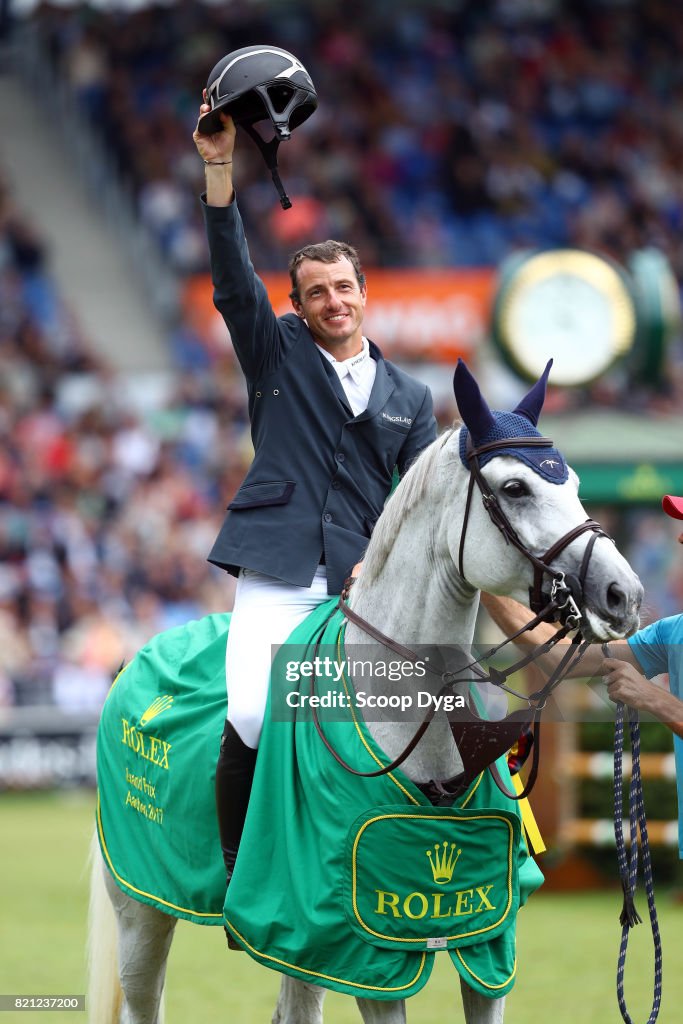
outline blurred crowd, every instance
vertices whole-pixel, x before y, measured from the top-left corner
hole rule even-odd
[[[228,352],[211,355],[186,332],[176,350],[180,365],[164,384],[149,389],[157,400],[137,408],[125,381],[94,356],[57,289],[39,233],[15,207],[7,186],[0,181],[0,706],[48,704],[73,713],[98,710],[117,667],[156,633],[212,611],[226,611],[232,604],[234,579],[205,562],[225,507],[241,481],[251,457],[244,384]],[[683,603],[683,578],[672,556],[672,538],[661,515],[632,512],[620,539],[648,586],[648,617],[675,613]],[[598,515],[613,531],[616,527],[605,508]]]
[[[154,408],[134,409],[124,382],[93,356],[51,277],[40,235],[15,207],[7,187],[0,182],[0,704],[54,703],[72,711],[98,707],[111,681],[112,671],[155,633],[211,611],[225,611],[231,604],[231,577],[207,565],[206,557],[222,519],[222,510],[243,476],[251,454],[242,383],[231,362],[206,367],[200,350],[193,368],[171,379]]]
[[[317,112],[280,151],[283,177],[295,203],[291,212],[279,211],[260,153],[244,136],[235,180],[256,266],[281,269],[290,250],[309,238],[341,237],[359,246],[367,265],[493,265],[514,248],[571,244],[601,250],[625,261],[634,249],[654,243],[667,253],[679,279],[683,276],[683,192],[680,169],[683,155],[683,27],[676,4],[655,0],[465,0],[453,3],[349,0],[344,4],[299,0],[266,5],[235,0],[219,4],[183,1],[131,12],[43,5],[34,16],[61,80],[69,81],[84,112],[109,147],[114,162],[136,196],[141,219],[155,232],[172,264],[182,273],[205,269],[207,258],[195,195],[202,190],[202,168],[189,141],[209,70],[227,51],[265,41],[293,51],[310,71],[321,101]]]
[[[254,262],[261,269],[283,269],[290,251],[313,238],[340,237],[358,245],[366,265],[493,265],[518,246],[577,245],[603,251],[625,262],[635,248],[655,244],[667,254],[680,281],[683,277],[681,157],[683,148],[683,28],[675,6],[660,0],[478,0],[448,4],[388,2],[358,3],[209,4],[182,2],[133,12],[42,5],[33,16],[61,79],[68,81],[86,118],[110,150],[113,165],[136,199],[139,213],[177,272],[205,271],[207,252],[197,197],[203,186],[203,170],[190,139],[209,69],[226,51],[256,42],[270,42],[295,52],[311,73],[321,98],[319,110],[280,151],[282,175],[295,207],[281,212],[260,154],[246,137],[241,144],[236,180]],[[155,633],[208,612],[230,608],[233,580],[205,562],[227,503],[242,479],[251,455],[243,382],[228,353],[208,352],[182,325],[171,340],[176,366],[151,406],[138,407],[115,372],[94,356],[54,283],[43,241],[0,183],[0,706],[45,703],[76,711],[98,709],[116,667]],[[658,581],[649,596],[652,616],[679,610],[683,597],[672,570],[671,539],[654,516],[630,520],[636,569]]]

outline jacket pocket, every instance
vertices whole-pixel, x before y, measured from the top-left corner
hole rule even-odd
[[[239,510],[270,506],[284,505],[289,502],[296,485],[295,481],[285,480],[281,481],[256,482],[244,485],[240,489],[227,507],[228,510]]]
[[[392,418],[384,414],[380,414],[376,421],[378,425],[394,433],[407,436],[411,429],[414,422],[412,418],[396,416]]]

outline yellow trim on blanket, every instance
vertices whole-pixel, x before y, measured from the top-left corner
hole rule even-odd
[[[118,682],[120,678],[123,674],[129,667],[132,661],[123,665],[122,667],[113,680],[109,689],[107,696],[108,697],[111,692]]]
[[[347,696],[349,709],[359,737],[368,752],[379,767],[385,767],[385,765],[368,744],[354,710],[353,702],[349,690],[350,685],[342,668],[341,680]],[[410,792],[407,788],[402,785],[392,773],[387,773],[386,777],[392,781],[415,806],[421,803]],[[342,635],[344,631],[344,624],[341,624],[337,639],[337,649],[339,664],[343,666],[343,654],[341,647]]]
[[[355,917],[361,927],[370,934],[381,939],[388,939],[395,942],[412,943],[424,943],[427,938],[405,938],[388,935],[375,931],[366,924],[361,915],[357,905],[357,886],[356,857],[358,844],[364,830],[370,825],[378,821],[393,819],[411,819],[424,820],[423,815],[406,813],[389,813],[376,816],[364,822],[354,839],[352,862],[352,903]],[[505,816],[490,813],[473,815],[464,820],[468,821],[483,820],[496,820],[504,823],[509,830],[507,888],[508,900],[501,917],[494,923],[483,928],[440,937],[448,941],[483,934],[501,925],[508,915],[513,902],[512,883],[512,864],[514,831],[511,823]],[[439,815],[438,821],[449,820],[459,822],[464,821],[456,815]]]
[[[406,985],[385,987],[368,985],[299,967],[284,960],[261,952],[253,947],[230,922],[226,916],[225,921],[231,931],[256,958],[279,965],[312,977],[350,986],[359,989],[378,992],[402,992],[414,985],[419,979],[424,969],[427,959],[427,951],[422,952],[417,973]]]
[[[460,809],[463,809],[467,807],[467,805],[472,799],[482,781],[484,776],[484,772],[482,771],[476,780],[476,781],[471,784],[471,788],[468,794],[460,806]]]
[[[477,975],[469,966],[466,962],[460,950],[456,949],[454,951],[463,965],[468,974],[475,979],[484,987],[493,991],[503,988],[509,984],[511,980],[515,977],[517,968],[517,959],[515,956],[514,966],[512,972],[505,981],[497,985],[491,985]]]
[[[545,852],[547,848],[542,838],[541,834],[528,798],[525,798],[519,802],[522,817],[522,821],[528,842],[531,848],[531,852],[537,855]],[[513,786],[517,794],[521,793],[524,787],[523,783],[518,773],[511,776]]]
[[[359,722],[354,712],[354,708],[349,689],[350,685],[342,669],[341,679],[349,702],[349,709],[360,739],[370,755],[380,767],[384,767],[383,763],[376,755],[367,742]],[[404,794],[413,804],[419,805],[419,801],[404,787],[391,772],[386,775]],[[464,809],[471,800],[483,778],[483,771],[471,785],[471,789],[459,808]],[[341,647],[342,638],[345,628],[345,623],[341,624],[337,639],[337,653],[339,664],[344,665],[343,653]]]
[[[218,924],[223,924],[223,913],[217,914],[188,909],[167,901],[160,897],[135,887],[124,879],[114,868],[105,840],[101,816],[100,796],[98,790],[96,816],[98,833],[100,840],[102,851],[110,871],[119,884],[137,895],[152,900],[156,903],[167,907],[171,910],[179,911],[192,917],[206,919],[206,923],[214,922]]]

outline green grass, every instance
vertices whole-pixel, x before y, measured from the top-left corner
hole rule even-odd
[[[0,993],[83,993],[85,984],[83,960],[87,890],[86,856],[93,823],[94,794],[0,795]],[[620,902],[618,891],[610,887],[606,892],[571,894],[537,894],[520,914],[518,925],[519,978],[509,998],[505,1024],[619,1024],[621,1019],[616,1002],[614,977],[620,932],[618,921]],[[244,1024],[268,1024],[276,999],[280,976],[259,966],[245,954],[227,952],[220,928],[203,928],[179,922],[170,960],[167,990],[167,1024],[224,1020]],[[683,905],[662,889],[658,894],[658,907],[664,947],[664,998],[659,1024],[675,1024],[682,1019],[683,973],[678,968],[679,944],[683,930]],[[453,1024],[462,1020],[457,974],[447,958],[439,954],[433,974],[424,990],[408,1002],[409,1020],[415,1024]],[[647,922],[632,933],[627,973],[627,1000],[635,1024],[649,1017],[652,988],[652,948]],[[355,1001],[331,992],[326,1003],[325,1024],[359,1024]],[[0,1013],[0,1024],[24,1024],[28,1021],[84,1022],[82,1013]],[[647,910],[643,895],[637,903],[642,916]]]

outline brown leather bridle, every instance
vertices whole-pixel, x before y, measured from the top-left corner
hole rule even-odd
[[[482,474],[478,457],[489,451],[516,447],[554,447],[553,441],[543,436],[505,439],[467,450],[470,477],[459,549],[459,573],[465,579],[463,563],[465,537],[470,516],[475,483],[480,489],[484,506],[493,523],[533,566],[534,578],[530,593],[530,606],[535,616],[514,634],[466,665],[440,671],[424,661],[416,652],[387,636],[351,609],[347,599],[353,578],[346,581],[337,606],[346,618],[378,642],[412,664],[419,663],[443,680],[437,698],[452,692],[455,683],[489,682],[526,701],[527,707],[514,711],[502,720],[484,720],[470,708],[460,709],[449,725],[463,762],[463,772],[446,780],[433,780],[415,785],[435,804],[450,804],[467,789],[478,775],[488,766],[498,787],[511,799],[520,800],[530,793],[537,778],[540,750],[540,717],[551,693],[580,660],[588,646],[580,631],[581,613],[579,609],[593,547],[599,536],[609,536],[597,522],[589,519],[566,533],[540,557],[533,554],[519,537]],[[568,649],[542,689],[526,697],[505,686],[508,677],[546,654],[573,630],[577,631]],[[519,794],[508,791],[494,762],[511,748],[523,731],[532,729],[534,738],[532,766],[526,783]],[[486,673],[480,664],[544,621],[561,621],[561,626],[550,639],[504,671],[491,668]],[[323,731],[313,702],[311,706],[313,720],[322,742],[340,765],[353,775],[369,778],[388,774],[400,766],[417,746],[436,713],[435,701],[408,744],[391,763],[373,771],[363,773],[347,763],[329,742]],[[573,541],[587,531],[592,533],[585,550],[578,576],[567,576],[549,564]],[[543,586],[546,575],[551,579],[550,592],[544,592]],[[325,627],[321,629],[315,649],[316,657]],[[311,694],[315,688],[315,673],[311,677]]]
[[[484,507],[495,526],[501,531],[507,542],[516,547],[533,566],[534,577],[530,592],[529,608],[537,614],[543,609],[548,607],[548,596],[543,591],[544,578],[548,575],[551,579],[550,599],[557,599],[560,622],[571,620],[572,629],[578,627],[582,616],[578,606],[583,596],[583,586],[594,544],[598,536],[608,536],[600,524],[589,518],[562,536],[540,557],[535,556],[520,539],[496,497],[491,491],[481,471],[479,457],[488,452],[520,447],[553,448],[555,443],[545,436],[502,439],[474,448],[469,437],[466,453],[469,465],[470,475],[463,526],[460,539],[458,565],[461,578],[466,579],[464,568],[464,546],[475,484],[479,487]],[[552,568],[551,564],[563,550],[583,533],[591,531],[593,535],[586,548],[578,577],[566,577],[564,573]]]

